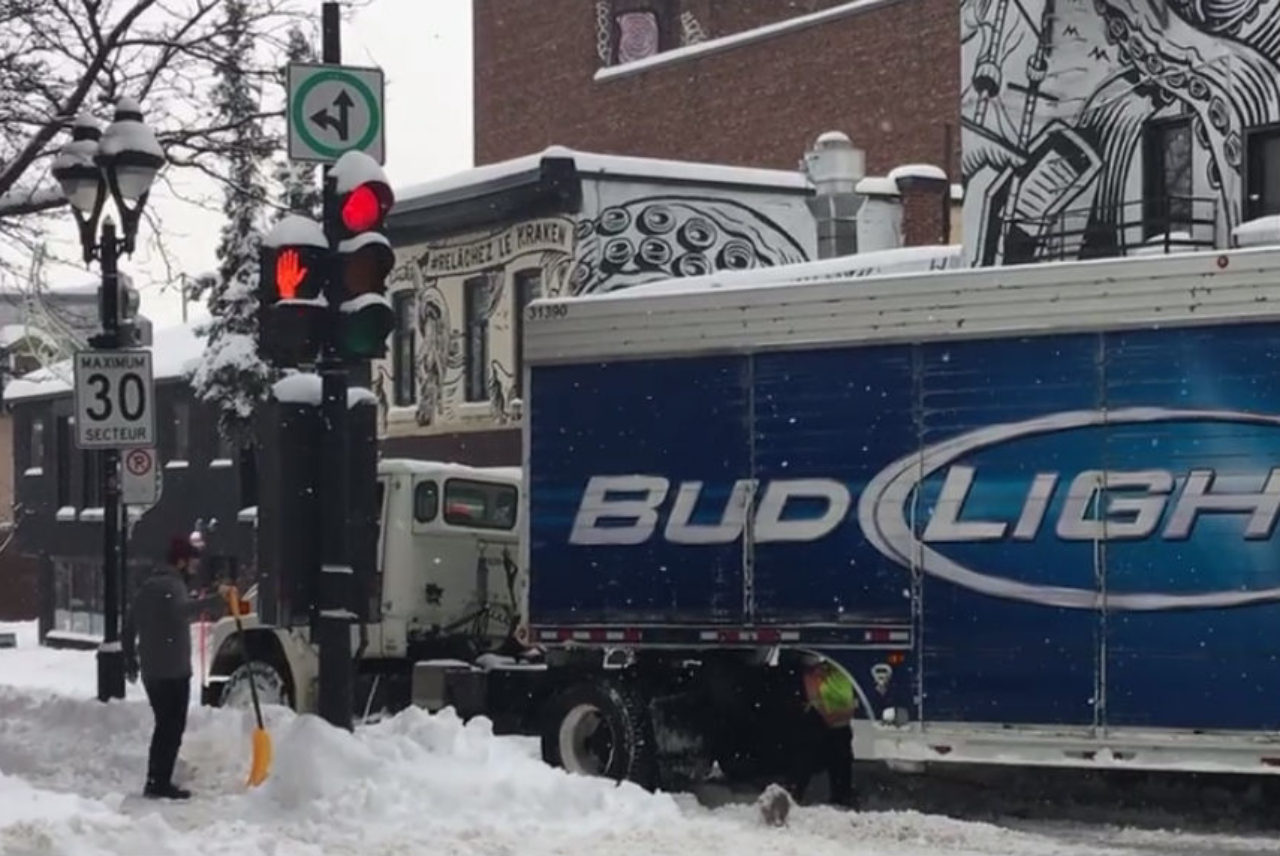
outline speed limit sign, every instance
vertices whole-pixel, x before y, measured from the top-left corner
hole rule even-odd
[[[79,448],[126,448],[155,445],[154,390],[151,352],[147,350],[114,350],[76,352],[74,368],[76,424],[76,443]]]

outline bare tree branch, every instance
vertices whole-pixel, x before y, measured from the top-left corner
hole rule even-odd
[[[228,183],[226,164],[246,123],[259,126],[261,170],[271,170],[272,155],[283,145],[283,82],[282,73],[292,29],[308,18],[310,0],[251,0],[234,26],[252,34],[255,49],[239,70],[245,80],[258,82],[262,94],[251,115],[229,120],[208,108],[214,82],[232,31],[225,11],[230,0],[0,0],[0,279],[24,282],[31,272],[26,262],[40,245],[46,217],[66,204],[49,171],[50,162],[67,139],[65,135],[76,115],[87,110],[106,123],[119,96],[128,95],[140,100],[146,119],[169,158],[167,172],[215,179],[219,189]],[[204,208],[217,209],[220,190],[174,196]]]
[[[111,30],[72,93],[61,106],[60,113],[65,122],[79,110],[100,72],[112,58],[111,50],[138,17],[152,5],[155,0],[137,0]],[[61,129],[61,124],[49,123],[35,132],[25,146],[0,171],[0,194],[6,193],[15,184],[22,173]],[[98,7],[94,4],[89,7],[91,19],[96,19],[94,12]]]

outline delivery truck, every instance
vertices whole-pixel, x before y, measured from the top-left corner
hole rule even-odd
[[[905,768],[964,763],[1275,774],[1280,768],[1280,548],[1280,249],[1259,249],[920,273],[849,280],[647,290],[532,302],[526,322],[524,436],[515,583],[521,640],[469,657],[419,657],[405,663],[413,703],[490,716],[505,729],[541,736],[544,758],[572,770],[672,788],[719,770],[730,777],[774,774],[785,761],[786,741],[768,712],[793,688],[798,663],[825,658],[847,672],[856,686],[855,755]]]

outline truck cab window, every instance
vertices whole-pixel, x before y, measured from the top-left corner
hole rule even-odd
[[[414,491],[414,516],[416,521],[425,523],[433,521],[438,514],[439,498],[438,485],[433,481],[424,481],[417,484]]]
[[[452,525],[479,528],[510,530],[514,528],[518,493],[516,488],[509,485],[454,479],[446,481],[444,515],[446,522]]]

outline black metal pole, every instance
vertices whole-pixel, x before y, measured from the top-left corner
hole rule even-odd
[[[347,421],[347,377],[337,342],[341,316],[342,280],[337,250],[338,218],[336,184],[327,167],[324,171],[323,216],[329,247],[325,267],[324,284],[328,307],[328,324],[319,366],[322,388],[321,417],[324,431],[323,460],[319,473],[322,542],[317,629],[319,649],[319,715],[330,724],[348,730],[353,730],[354,682],[351,642],[350,590],[353,572],[348,559],[347,529],[349,513]],[[338,3],[325,2],[322,11],[322,63],[341,63]]]
[[[110,448],[103,450],[101,460],[104,495],[103,540],[103,601],[104,623],[103,641],[98,652],[98,699],[105,702],[112,698],[123,699],[125,695],[125,679],[124,658],[120,637],[121,561],[121,488],[119,478],[119,450]],[[106,350],[116,350],[119,346],[118,306],[119,302],[118,241],[114,222],[109,218],[104,221],[100,245],[102,277],[100,312],[103,331],[99,347]]]

